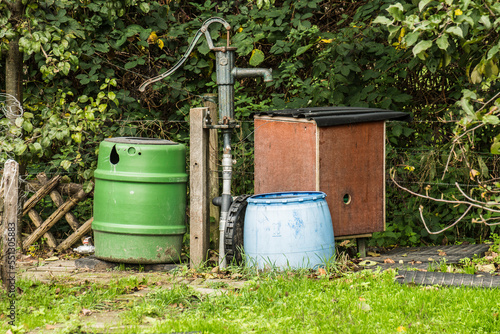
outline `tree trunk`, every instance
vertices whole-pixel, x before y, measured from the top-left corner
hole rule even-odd
[[[6,58],[5,75],[7,99],[6,101],[8,105],[18,106],[22,109],[23,97],[23,56],[19,49],[19,36],[18,35],[9,41],[9,49]],[[10,22],[15,30],[21,21],[24,10],[24,6],[21,0],[17,0],[13,3],[7,2],[8,3],[11,14]],[[16,118],[21,114],[22,110],[18,108],[13,107],[12,113],[6,115],[9,119],[11,123],[14,123]],[[22,216],[18,217],[18,231],[17,229],[19,246],[21,246],[21,233],[23,229]],[[19,175],[24,175],[26,170],[26,163],[22,161],[18,161],[19,165]],[[9,103],[10,96],[14,97],[19,102],[19,106],[15,103]],[[20,193],[24,193],[25,186],[23,182],[19,186]],[[23,204],[21,201],[21,208]]]

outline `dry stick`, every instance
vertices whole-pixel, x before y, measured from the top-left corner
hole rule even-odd
[[[80,226],[80,223],[76,217],[72,212],[69,212],[65,214],[65,218],[68,223],[75,232]],[[53,189],[50,193],[50,197],[56,206],[59,207],[64,204],[64,201],[61,195],[57,190]],[[45,173],[41,173],[37,175],[37,178],[40,182],[43,185],[47,184],[48,180],[46,175]]]
[[[417,193],[410,190],[402,186],[396,182],[392,174],[393,173],[390,173],[390,177],[396,186],[402,189],[415,196],[431,200],[438,202],[440,202],[452,204],[460,204],[469,205],[478,208],[484,209],[491,212],[500,213],[500,210],[498,210],[492,209],[484,205],[482,205],[471,203],[467,201],[453,200],[448,200],[440,199]]]
[[[459,218],[452,224],[441,230],[436,232],[431,232],[427,226],[427,225],[423,216],[423,208],[421,205],[419,208],[420,216],[425,228],[429,234],[438,234],[443,232],[453,227],[454,226],[464,218],[471,208],[473,206],[469,206],[465,211],[463,215]]]
[[[425,220],[423,216],[423,206],[419,207],[420,215],[422,221],[426,229],[429,234],[437,234],[441,233],[454,226],[463,219],[473,206],[474,207],[484,209],[484,210],[496,213],[500,213],[500,210],[497,210],[487,207],[487,205],[480,201],[474,200],[465,194],[456,182],[455,184],[464,197],[475,203],[473,203],[465,201],[453,200],[455,201],[434,198],[429,196],[420,194],[412,191],[402,186],[397,182],[395,181],[394,176],[395,172],[391,169],[390,177],[393,182],[396,186],[409,193],[415,196],[431,200],[438,202],[442,202],[452,204],[463,204],[469,206],[461,217],[452,224],[440,231],[436,232],[431,232],[428,228],[426,224]],[[487,220],[500,219],[495,217],[485,220],[481,217],[483,219],[483,223],[488,226],[500,225],[500,223],[491,224],[486,222]],[[476,204],[476,203],[481,203],[484,205]]]
[[[57,251],[61,251],[65,250],[71,246],[91,230],[91,224],[93,220],[93,217],[87,221],[78,229],[59,245],[56,249]]]
[[[485,225],[490,226],[500,225],[500,221],[499,223],[490,224],[492,223],[487,223],[487,221],[492,220],[500,220],[500,217],[492,217],[487,219],[483,219],[485,218],[480,214],[479,215],[481,219],[481,223],[484,223]]]
[[[36,241],[44,234],[58,221],[74,206],[88,195],[85,191],[81,190],[74,196],[70,198],[50,216],[46,219],[42,225],[23,241],[23,249],[27,250],[26,249],[32,244]]]

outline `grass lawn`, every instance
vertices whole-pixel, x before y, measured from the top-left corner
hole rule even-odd
[[[244,285],[237,289],[224,282],[211,282],[211,288],[223,288],[224,293],[204,295],[181,279],[191,277],[207,277],[206,273],[190,271],[169,273],[164,276],[138,279],[134,272],[125,272],[123,278],[104,283],[54,281],[51,285],[19,280],[18,285],[22,291],[17,302],[17,318],[15,327],[9,326],[7,316],[9,302],[8,297],[3,291],[0,295],[0,333],[13,332],[28,332],[36,328],[49,333],[99,332],[140,333],[200,332],[205,333],[454,333],[500,333],[500,289],[485,289],[458,287],[427,287],[398,284],[394,282],[395,272],[391,270],[384,272],[361,271],[352,273],[296,271],[259,273],[243,273]],[[85,314],[90,312],[104,315],[113,314],[122,327],[105,329],[84,327]],[[144,297],[132,299],[122,297],[133,290],[148,289]]]

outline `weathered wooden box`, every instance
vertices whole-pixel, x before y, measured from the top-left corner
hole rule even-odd
[[[332,107],[334,108],[316,108],[270,112],[255,116],[255,194],[288,191],[324,191],[327,195],[327,201],[331,214],[335,237],[369,237],[372,233],[385,230],[385,119],[408,120],[408,114],[377,109]]]

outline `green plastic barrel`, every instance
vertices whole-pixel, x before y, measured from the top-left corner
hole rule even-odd
[[[178,262],[180,260],[183,237],[186,231],[185,217],[186,213],[186,190],[187,179],[185,158],[186,154],[185,146],[168,140],[130,137],[120,137],[107,139],[100,143],[97,168],[95,172],[94,209],[94,219],[92,226],[94,233],[95,255],[99,259],[116,262],[146,264]]]

